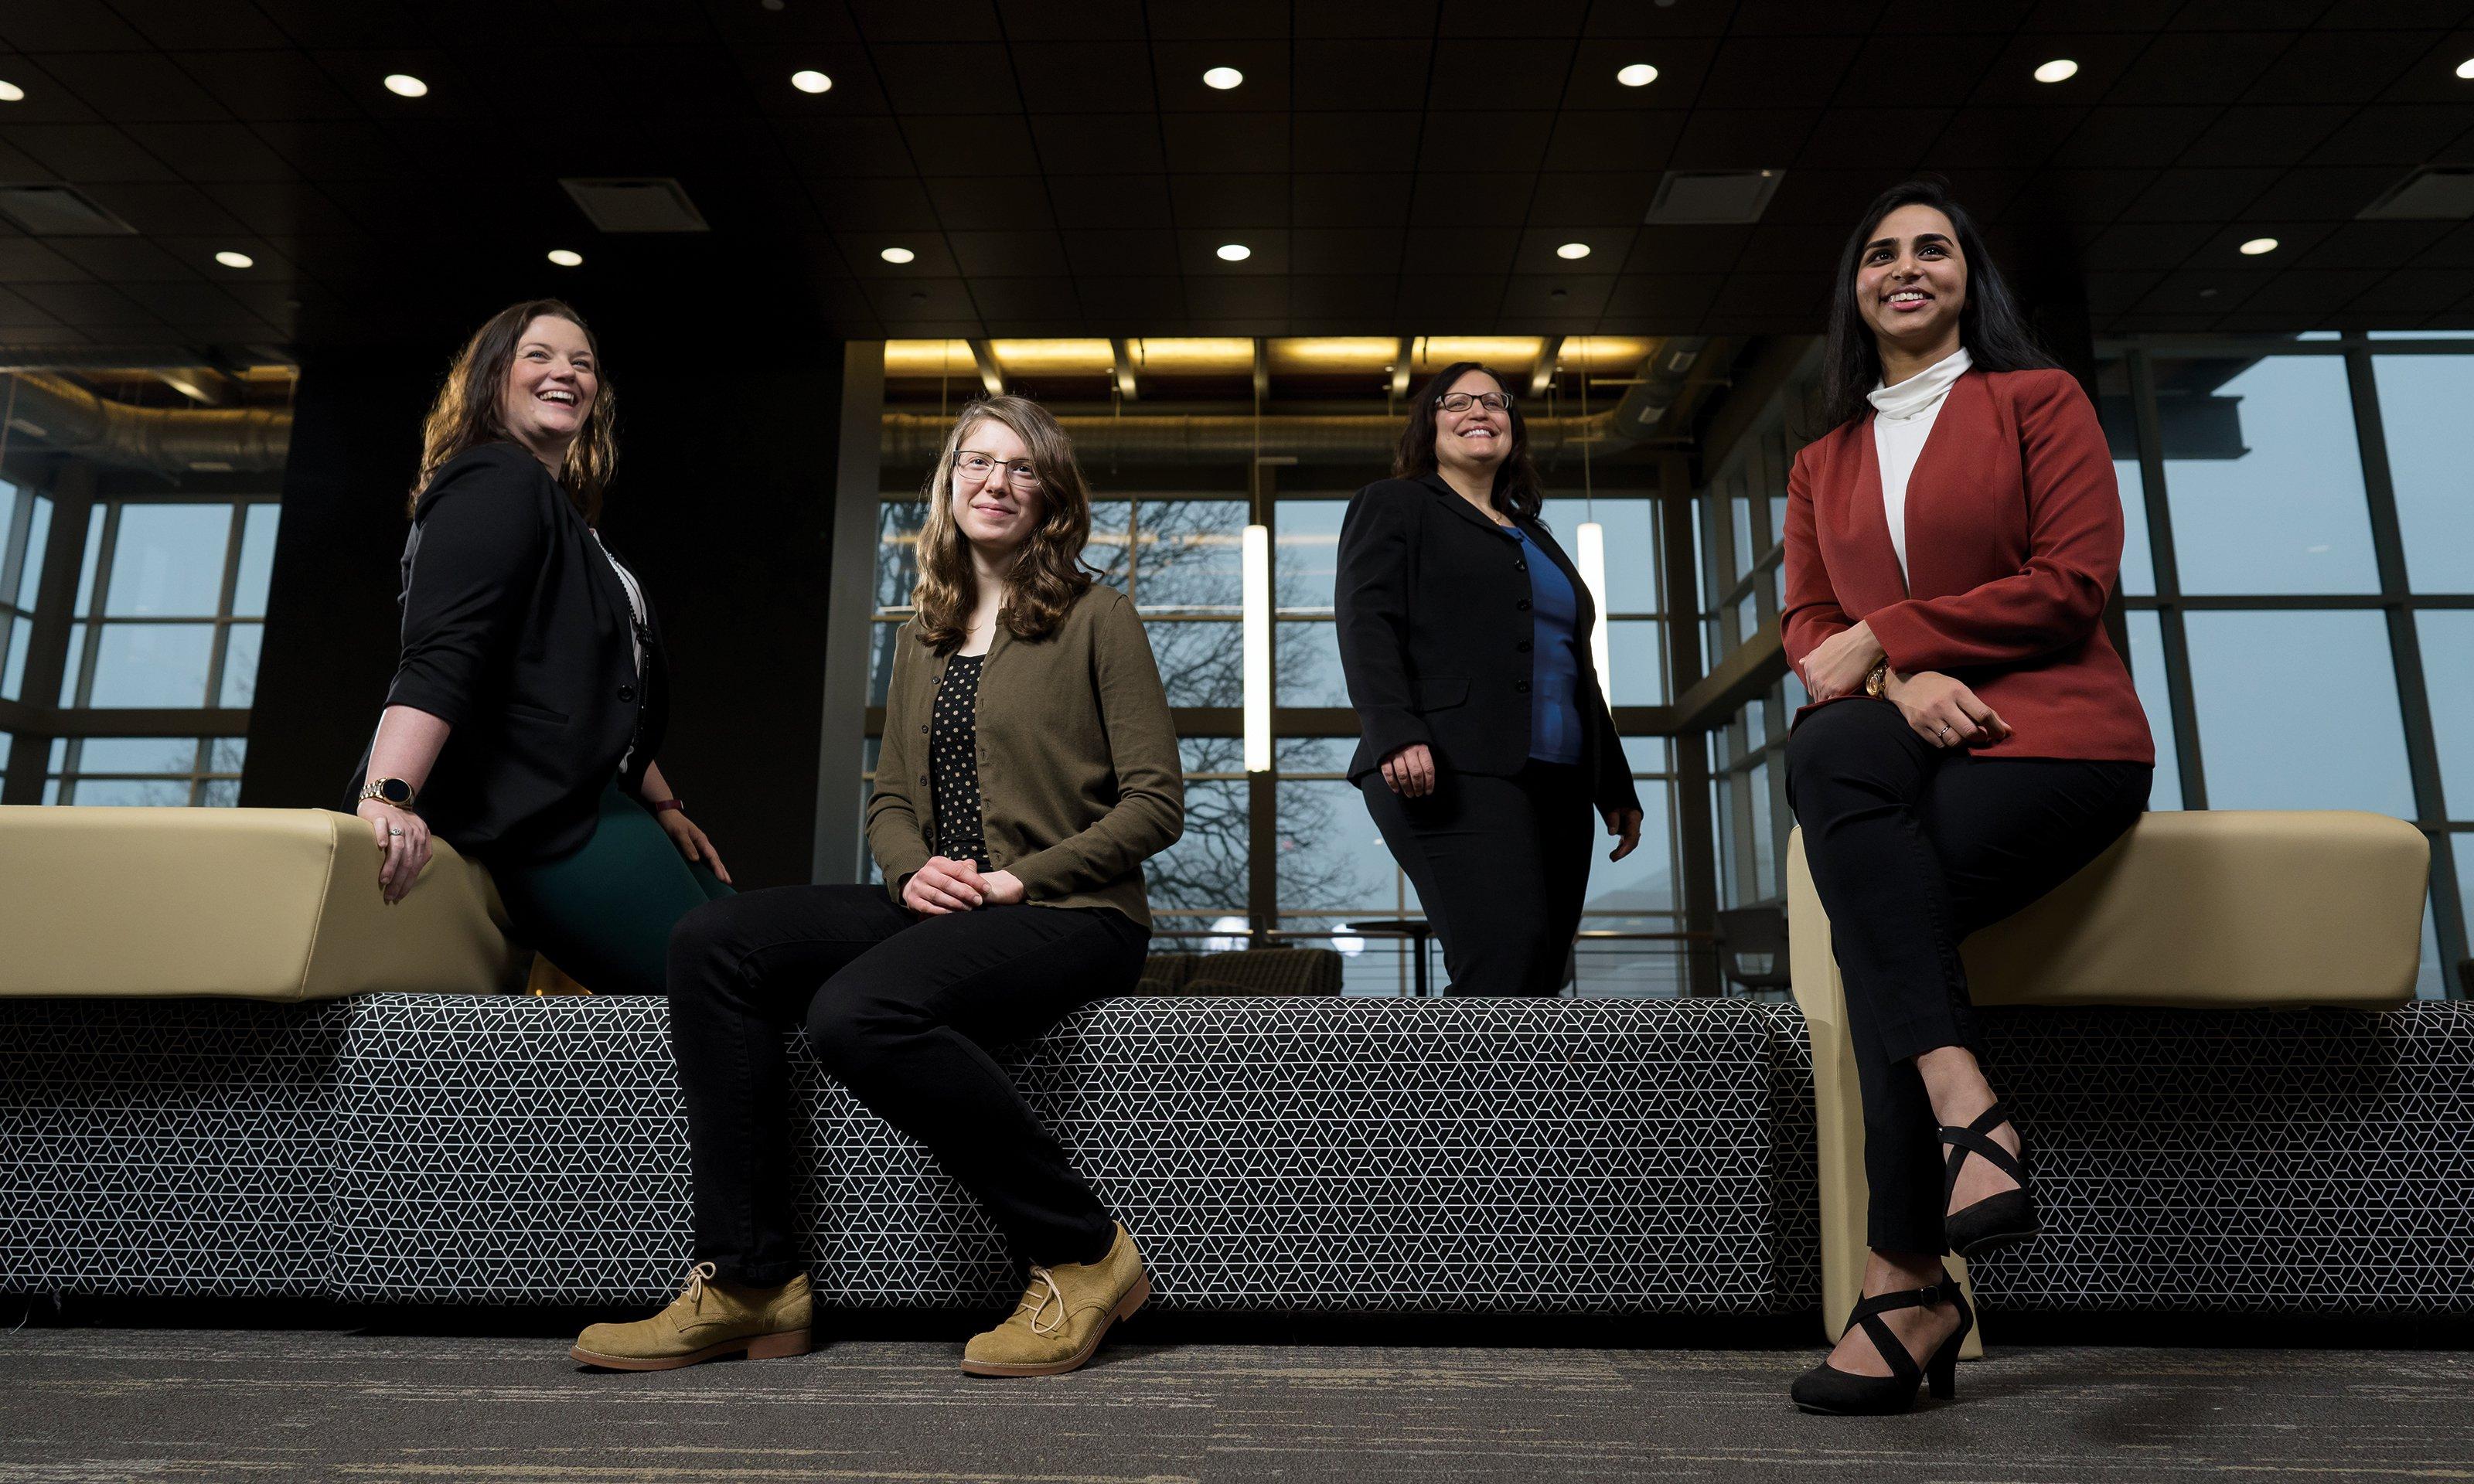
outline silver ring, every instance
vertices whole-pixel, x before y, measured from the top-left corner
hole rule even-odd
[[[388,833],[392,837],[400,837],[404,832],[401,828],[390,826]]]

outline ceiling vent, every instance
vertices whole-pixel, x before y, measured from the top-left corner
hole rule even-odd
[[[2474,218],[2474,165],[2434,165],[2418,169],[2358,214],[2361,220],[2462,220]]]
[[[0,184],[0,215],[31,236],[134,235],[134,227],[70,186],[58,184]]]
[[[706,221],[677,180],[666,178],[614,178],[606,179],[563,179],[560,183],[597,228],[606,233],[697,232],[710,230]]]
[[[1651,225],[1710,225],[1749,224],[1758,220],[1783,180],[1784,170],[1675,171],[1665,174],[1644,222]]]

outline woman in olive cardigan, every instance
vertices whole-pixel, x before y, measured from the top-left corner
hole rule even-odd
[[[696,1267],[680,1298],[651,1321],[589,1328],[572,1352],[580,1361],[621,1369],[667,1369],[727,1354],[788,1355],[809,1349],[811,1303],[793,1231],[783,1022],[802,1018],[815,1054],[863,1103],[925,1145],[990,1212],[1031,1276],[1016,1314],[965,1348],[964,1371],[1000,1376],[1072,1371],[1150,1291],[1136,1247],[1024,1102],[989,1050],[1041,1032],[1082,1004],[1133,989],[1151,930],[1140,863],[1176,840],[1182,826],[1181,766],[1165,692],[1132,603],[1081,569],[1090,498],[1062,429],[1031,401],[1000,395],[965,409],[931,476],[914,617],[902,631],[868,816],[868,839],[886,887],[801,887],[751,893],[691,912],[671,937],[671,1032],[690,1120]]]

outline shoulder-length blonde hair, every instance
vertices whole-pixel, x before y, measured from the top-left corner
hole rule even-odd
[[[1013,395],[995,395],[971,402],[959,414],[922,490],[929,506],[916,547],[919,579],[912,592],[922,639],[938,652],[959,647],[980,594],[966,541],[953,516],[955,466],[966,433],[985,420],[1011,430],[1027,447],[1041,483],[1039,523],[1016,554],[1001,620],[1016,637],[1033,641],[1052,634],[1094,579],[1079,560],[1090,534],[1090,493],[1075,457],[1070,439],[1052,415],[1031,399]]]
[[[512,440],[501,417],[500,398],[525,330],[540,317],[568,320],[583,332],[593,355],[597,393],[563,464],[558,480],[588,522],[596,521],[617,463],[615,392],[603,364],[597,341],[579,313],[560,299],[543,299],[516,303],[497,313],[470,338],[454,360],[424,422],[422,462],[406,504],[409,511],[440,468],[458,455],[481,443]]]

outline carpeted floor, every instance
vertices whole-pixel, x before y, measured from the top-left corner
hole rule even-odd
[[[749,1480],[1064,1481],[1301,1480],[1782,1479],[2055,1484],[2197,1479],[2474,1479],[2474,1352],[2427,1352],[2014,1348],[1961,1369],[1959,1400],[1898,1419],[1806,1418],[1783,1400],[1785,1383],[1820,1352],[1543,1350],[1157,1343],[1130,1332],[1080,1376],[1032,1382],[969,1380],[953,1370],[957,1345],[885,1339],[840,1342],[808,1358],[623,1376],[577,1370],[555,1340],[256,1331],[30,1328],[0,1338],[0,1482],[215,1481],[486,1481],[490,1484]]]

